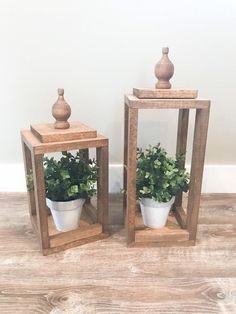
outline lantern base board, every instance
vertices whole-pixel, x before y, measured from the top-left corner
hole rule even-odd
[[[104,233],[102,229],[102,224],[95,222],[96,218],[95,216],[96,210],[92,205],[88,203],[83,208],[82,214],[78,228],[70,231],[65,232],[61,232],[57,230],[54,223],[53,218],[49,213],[48,218],[48,226],[50,247],[42,250],[44,255],[46,255],[64,250],[68,248],[77,246],[94,241],[106,238],[109,234]],[[31,218],[33,226],[36,232],[38,232],[37,221],[37,216],[33,215]]]
[[[159,89],[141,88],[133,88],[133,93],[137,98],[142,99],[156,99],[160,98],[165,99],[170,99],[174,98],[179,99],[193,99],[197,98],[198,94],[198,90],[178,89]]]
[[[159,242],[132,242],[127,245],[127,247],[132,248],[146,248],[163,247],[184,247],[195,246],[196,242],[195,240],[187,240],[185,241],[169,241],[163,242],[165,241]]]
[[[181,229],[177,221],[176,220],[175,216],[173,216],[169,215],[167,223],[165,227],[155,229],[147,227],[143,224],[143,220],[141,214],[142,213],[136,213],[135,222],[135,242],[140,243],[153,243],[157,242],[161,245],[162,242],[167,243],[173,244],[173,242],[184,242],[189,240],[189,232],[185,229]]]
[[[107,233],[103,232],[97,235],[85,238],[73,241],[59,246],[47,248],[42,250],[42,253],[44,256],[59,252],[75,247],[89,243],[91,243],[97,241],[102,240],[108,237],[110,235]]]
[[[74,140],[84,139],[91,138],[96,138],[97,136],[97,131],[80,122],[70,122],[70,128],[66,129],[56,129],[54,128],[54,124],[43,124],[31,125],[31,130],[32,132],[42,143],[59,142]]]

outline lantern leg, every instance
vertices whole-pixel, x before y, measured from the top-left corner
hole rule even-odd
[[[87,163],[88,163],[89,157],[89,149],[87,148],[83,149],[81,149],[79,150],[81,158],[82,159]],[[85,202],[87,203],[85,204],[90,204],[90,198],[88,197]]]
[[[177,139],[176,154],[186,154],[187,140],[188,131],[189,117],[189,109],[179,109],[178,122]],[[175,204],[174,202],[175,212],[175,216],[179,224],[180,224],[181,228],[185,228],[186,226],[186,217],[185,213],[182,208],[182,191],[177,197],[176,195]],[[185,168],[185,156],[184,156],[181,163],[180,167],[183,169]]]
[[[49,234],[48,229],[48,215],[46,203],[45,192],[44,176],[43,163],[43,155],[34,155],[33,152],[31,156],[32,160],[33,171],[34,181],[34,189],[36,205],[37,218],[38,232],[40,243],[40,247],[43,254],[44,254],[44,250],[49,248],[50,246]]]
[[[127,159],[128,141],[128,112],[129,112],[127,104],[125,104],[124,113],[124,155],[123,174],[123,217],[125,217],[126,213],[126,205],[127,183]]]
[[[108,153],[108,146],[103,146],[105,147],[97,147],[96,150],[97,159],[98,171],[97,192],[97,203],[98,217],[98,221],[103,227],[103,232],[107,233],[108,231],[108,178],[108,158],[109,160]]]
[[[27,145],[25,144],[23,140],[22,141],[22,147],[24,163],[25,173],[26,181],[26,185],[28,185],[27,178],[32,175],[32,165],[31,152]],[[29,212],[32,224],[35,228],[34,222],[35,222],[34,218],[36,215],[36,207],[34,191],[27,188],[28,199],[29,207]]]
[[[81,155],[81,158],[86,161],[88,162],[89,158],[89,149],[87,148],[83,149],[80,149],[79,151]]]
[[[129,108],[128,119],[128,142],[129,144],[127,148],[127,188],[126,211],[126,227],[127,235],[126,233],[127,240],[127,244],[130,245],[135,242],[135,226],[136,204],[136,180],[137,148],[137,138],[138,116],[138,109]]]
[[[193,147],[191,168],[189,192],[187,210],[187,228],[189,232],[190,236],[189,240],[195,240],[196,238],[198,218],[200,202],[201,190],[203,173],[204,165],[205,152],[207,136],[208,124],[210,107],[204,109],[196,109],[196,113],[194,134]]]

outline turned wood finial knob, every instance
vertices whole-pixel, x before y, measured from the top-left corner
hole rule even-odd
[[[156,88],[159,89],[170,89],[171,87],[171,85],[169,81],[173,75],[174,73],[174,67],[173,63],[169,60],[168,53],[169,53],[169,49],[168,47],[164,47],[163,49],[162,47],[162,53],[163,55],[160,61],[156,64],[155,69],[155,75],[158,80],[158,81],[156,84]]]
[[[60,88],[58,90],[58,98],[55,104],[53,105],[52,110],[52,114],[53,116],[56,120],[54,124],[54,128],[59,129],[68,129],[70,126],[69,122],[67,121],[71,114],[71,109],[69,105],[66,102],[64,98],[64,89]]]

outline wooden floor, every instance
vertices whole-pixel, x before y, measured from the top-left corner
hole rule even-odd
[[[117,225],[112,227],[112,236],[108,239],[71,249],[61,253],[45,257],[40,254],[36,237],[33,233],[28,216],[26,194],[11,194],[1,193],[0,199],[0,314],[10,313],[14,314],[61,313],[72,314],[83,313],[157,313],[164,314],[171,313],[190,314],[236,313],[236,194],[227,195],[223,194],[205,195],[202,198],[198,232],[198,241],[195,247],[130,249],[126,248],[123,228]],[[122,221],[121,214],[121,200],[114,197],[111,206],[111,222],[118,224]]]

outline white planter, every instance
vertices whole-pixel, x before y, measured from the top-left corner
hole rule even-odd
[[[173,198],[168,202],[164,203],[160,203],[149,198],[142,198],[140,202],[141,211],[143,219],[144,225],[149,227],[152,228],[159,228],[164,227],[167,221],[168,215],[172,205],[174,203],[175,197],[171,197]]]
[[[63,231],[63,232],[75,229],[78,227],[82,210],[83,205],[85,201],[85,199],[78,199],[70,201],[62,202],[51,201],[50,199],[46,199],[47,206],[50,208],[56,227],[58,231]]]

